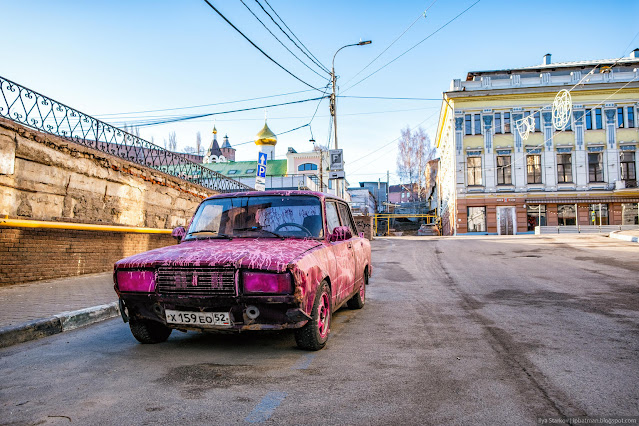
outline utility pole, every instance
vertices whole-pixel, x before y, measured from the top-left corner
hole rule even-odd
[[[387,213],[389,210],[389,170],[387,170],[387,178],[386,195],[386,207]]]

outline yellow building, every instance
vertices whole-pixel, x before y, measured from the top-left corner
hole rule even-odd
[[[534,231],[535,226],[637,225],[638,221],[639,193],[637,186],[637,143],[639,139],[638,113],[639,101],[639,49],[635,49],[629,57],[618,60],[599,60],[559,63],[551,63],[550,53],[545,56],[541,65],[501,70],[469,72],[465,80],[455,79],[444,95],[436,138],[440,156],[438,187],[443,230],[445,235],[464,233],[491,234],[511,234]],[[555,129],[552,107],[556,94],[563,89],[569,90],[572,100],[572,107],[565,128]]]

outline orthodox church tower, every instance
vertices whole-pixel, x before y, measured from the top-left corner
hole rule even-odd
[[[277,138],[275,134],[270,130],[265,121],[265,125],[262,129],[256,136],[255,144],[260,148],[260,152],[263,152],[267,154],[267,160],[274,160],[274,152],[275,146],[277,142]]]
[[[235,161],[235,154],[236,150],[231,146],[228,139],[229,139],[227,135],[225,135],[224,138],[223,144],[221,148],[221,151],[225,158],[229,161]]]
[[[213,139],[210,146],[207,151],[202,162],[206,164],[210,163],[225,162],[226,159],[221,150],[217,141],[217,130],[214,124],[212,134],[213,132]]]

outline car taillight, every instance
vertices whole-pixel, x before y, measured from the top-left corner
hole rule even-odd
[[[290,273],[269,273],[245,271],[242,273],[244,293],[291,293],[292,288],[291,277]]]
[[[155,289],[155,275],[154,271],[147,270],[145,271],[117,271],[116,276],[117,283],[119,291],[149,292],[153,292]]]

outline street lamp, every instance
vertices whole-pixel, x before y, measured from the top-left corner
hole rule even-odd
[[[349,44],[344,46],[337,50],[333,57],[331,74],[332,80],[332,94],[330,100],[330,112],[333,118],[334,130],[334,145],[335,149],[338,149],[337,129],[336,108],[336,76],[334,67],[335,59],[336,55],[343,49],[347,47],[367,45],[372,43],[371,39],[366,41],[361,41],[357,43],[353,44]]]
[[[334,136],[334,148],[338,149],[337,125],[336,106],[336,76],[334,66],[336,56],[342,49],[353,46],[361,46],[370,44],[372,43],[371,39],[366,41],[361,41],[357,43],[353,44],[349,44],[342,47],[336,51],[333,57],[332,64],[331,74],[332,80],[332,94],[330,100],[330,113],[333,118]],[[336,195],[340,195],[340,189],[339,180],[337,180],[335,189]]]

